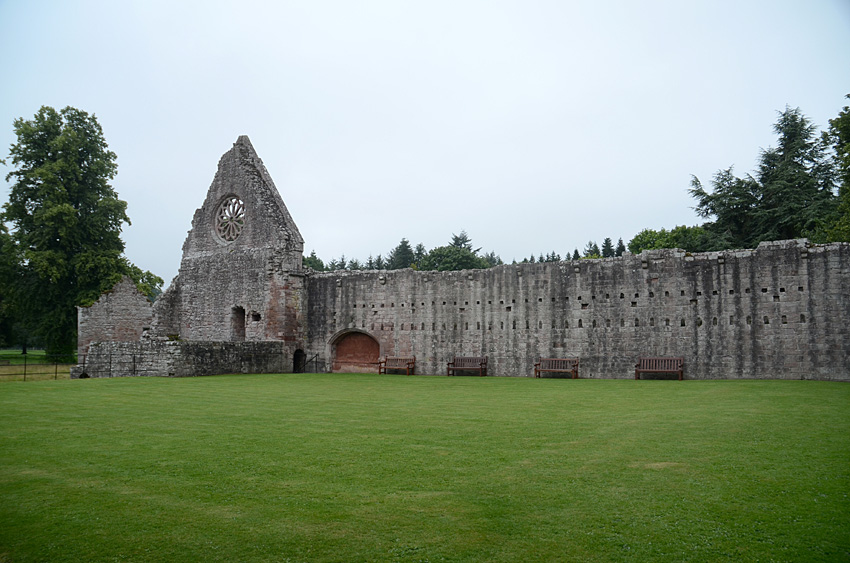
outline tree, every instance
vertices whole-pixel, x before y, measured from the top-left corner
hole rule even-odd
[[[826,233],[825,239],[829,241],[837,241],[850,242],[850,107],[845,106],[838,116],[830,121],[830,126],[827,139],[833,147],[835,154],[835,167],[839,184],[839,201],[836,216],[825,229]],[[850,93],[846,97],[850,100]]]
[[[406,238],[402,238],[398,246],[391,251],[387,259],[387,269],[391,270],[409,268],[415,261],[415,257],[414,252],[409,242]]]
[[[695,209],[701,217],[715,219],[703,226],[712,238],[711,246],[715,248],[755,247],[760,241],[797,238],[823,232],[827,224],[837,216],[838,202],[835,192],[835,164],[829,156],[829,145],[823,136],[819,137],[816,128],[798,109],[785,108],[773,128],[778,137],[778,147],[763,149],[755,176],[736,177],[730,168],[718,171],[712,180],[713,190],[709,193],[702,186],[698,178],[693,176],[689,193],[698,201]]]
[[[606,237],[603,242],[601,249],[601,256],[604,258],[615,257],[615,251],[611,237]]]
[[[427,254],[427,251],[422,243],[416,245],[414,252],[414,263],[418,268],[421,264],[421,262]]]
[[[311,268],[316,271],[324,271],[325,267],[324,263],[316,254],[314,249],[309,256],[303,258],[303,266]]]
[[[589,241],[586,246],[583,252],[583,258],[601,258],[600,250],[597,244],[593,241]]]
[[[663,227],[660,231],[647,228],[638,233],[628,244],[628,251],[634,254],[639,254],[642,250],[668,248],[670,247],[669,234]]]
[[[464,229],[459,235],[452,234],[452,239],[449,246],[460,248],[464,248],[470,251],[474,254],[476,254],[481,250],[480,248],[476,249],[472,249],[471,239],[468,235]]]
[[[450,245],[433,248],[422,261],[420,266],[422,270],[433,270],[444,271],[470,269],[485,269],[490,267],[486,259],[476,256],[471,249]]]
[[[578,260],[580,259],[580,255],[578,250],[576,247],[572,255],[572,260]]]
[[[76,346],[76,306],[89,305],[126,275],[146,278],[157,292],[163,282],[158,276],[135,269],[123,255],[124,245],[120,235],[123,223],[130,224],[125,202],[119,199],[109,182],[117,173],[116,154],[109,150],[96,116],[68,106],[59,111],[44,105],[31,120],[17,119],[13,126],[18,140],[10,148],[11,164],[17,168],[6,176],[6,181],[13,180],[8,201],[3,207],[1,219],[11,225],[11,238],[21,254],[21,273],[16,290],[26,309],[28,329],[41,339],[49,354],[70,356]]]
[[[615,256],[618,257],[622,256],[626,251],[626,248],[622,238],[620,238],[619,237],[617,246],[615,252]]]

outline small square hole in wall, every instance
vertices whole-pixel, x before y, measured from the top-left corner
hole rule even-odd
[[[770,324],[769,318],[768,316],[764,316],[763,320],[764,324]]]
[[[684,318],[682,318],[681,321],[680,326],[684,327],[685,325],[686,327],[686,322]]]
[[[745,293],[748,294],[750,293],[750,288],[745,288]]]
[[[730,316],[729,319],[729,323],[730,325],[734,324],[734,316]]]
[[[735,290],[733,289],[731,289],[728,291],[729,295],[733,295],[735,292]]]
[[[780,296],[778,295],[774,295],[773,297],[773,301],[775,302],[779,302],[780,300]]]
[[[635,293],[634,297],[637,298],[639,298],[639,293]]]
[[[685,291],[683,290],[681,290],[681,294],[679,295],[684,296],[685,296]]]
[[[702,292],[701,291],[697,291],[696,295],[698,296],[702,296]]]
[[[751,316],[747,316],[746,318],[746,322],[749,326],[750,325],[752,324],[752,320]]]
[[[785,292],[785,288],[784,287],[780,287],[780,293],[784,293]]]
[[[261,321],[261,317],[260,313],[254,312],[251,315],[252,321],[257,322]]]
[[[476,304],[479,305],[480,305],[480,301],[476,301]]]
[[[787,324],[787,317],[786,315],[782,315],[781,320],[782,324]]]
[[[542,298],[538,298],[538,302],[542,302],[543,301]]]
[[[669,297],[669,291],[665,291],[665,297]]]
[[[665,326],[670,326],[670,319],[668,318],[666,319],[665,320]]]
[[[649,292],[649,296],[650,298],[654,298],[654,292]]]
[[[636,301],[632,301],[631,303],[631,307],[635,307],[637,306],[637,302]]]
[[[768,291],[768,289],[767,288],[763,288],[761,289],[762,293],[767,293]]]
[[[512,304],[515,304],[516,300],[514,299],[511,300]]]
[[[717,290],[713,290],[712,293],[712,295],[718,295],[718,291]]]
[[[499,303],[502,305],[504,305],[504,301],[502,300],[501,299]]]
[[[803,286],[799,286],[798,289],[799,293],[800,292],[804,291],[804,287]]]
[[[510,306],[506,306],[506,312],[510,312],[512,309],[512,307]]]
[[[605,299],[609,299],[610,298],[610,294],[606,293],[605,295]]]

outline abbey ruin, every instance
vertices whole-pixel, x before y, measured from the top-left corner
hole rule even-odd
[[[632,378],[638,356],[684,356],[686,379],[748,378],[850,380],[850,244],[810,245],[806,239],[763,243],[756,249],[690,254],[680,250],[659,250],[607,259],[504,265],[489,269],[446,272],[404,270],[315,272],[302,267],[303,240],[267,170],[244,135],[222,157],[205,200],[194,215],[177,277],[152,306],[128,281],[120,284],[91,307],[79,311],[79,366],[72,371],[76,378],[132,375],[187,376],[226,373],[276,373],[308,370],[323,372],[377,372],[376,362],[382,356],[416,356],[416,374],[445,374],[446,363],[455,355],[488,356],[490,376],[530,376],[539,357],[579,357],[581,378]]]

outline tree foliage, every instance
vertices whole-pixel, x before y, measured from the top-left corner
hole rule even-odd
[[[840,182],[839,193],[839,201],[835,218],[825,228],[826,240],[850,242],[850,107],[845,106],[838,116],[830,121],[830,126],[827,139],[835,151],[835,162],[836,176]]]
[[[469,248],[450,245],[433,248],[422,261],[420,268],[423,270],[433,270],[444,271],[470,269],[484,269],[490,266],[486,259],[478,256]]]
[[[18,140],[10,148],[11,164],[16,168],[5,177],[13,181],[8,201],[3,207],[2,220],[11,225],[11,241],[18,250],[20,272],[14,288],[20,311],[25,304],[29,329],[41,338],[49,354],[68,355],[76,346],[76,306],[89,305],[125,275],[130,275],[152,298],[160,289],[163,280],[134,266],[123,256],[124,246],[120,236],[122,225],[130,223],[125,202],[119,199],[110,184],[117,171],[116,156],[108,147],[96,117],[69,106],[59,111],[45,106],[40,109],[32,120],[17,119],[13,125]]]
[[[808,236],[817,237],[836,216],[838,201],[835,192],[835,166],[829,152],[828,136],[818,136],[816,127],[796,108],[785,108],[772,128],[778,137],[777,147],[763,150],[755,173],[741,178],[734,175],[731,167],[717,172],[712,181],[712,191],[705,190],[698,178],[693,176],[689,193],[697,202],[695,209],[701,217],[714,220],[703,225],[711,238],[710,249],[739,248],[751,248],[766,240],[790,239]]]
[[[406,238],[402,238],[400,242],[389,254],[387,260],[387,269],[391,270],[408,268],[412,266],[416,261],[415,253],[409,242]]]

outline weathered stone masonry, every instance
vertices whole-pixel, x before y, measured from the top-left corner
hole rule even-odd
[[[850,318],[850,246],[842,243],[811,248],[804,240],[764,243],[755,251],[731,251],[691,255],[679,250],[647,251],[638,256],[554,263],[507,265],[486,270],[443,273],[410,271],[322,273],[309,278],[309,335],[312,342],[330,342],[323,354],[333,358],[333,341],[346,331],[359,330],[376,337],[383,355],[415,355],[421,373],[442,373],[451,355],[488,355],[491,375],[531,375],[538,357],[581,357],[581,377],[632,377],[636,358],[642,355],[685,356],[687,378],[783,378],[850,379],[850,341],[846,320]]]
[[[142,339],[126,331],[91,331],[81,310],[80,347],[88,352],[85,366],[76,371],[90,375],[194,375],[235,372],[272,372],[297,370],[301,358],[318,356],[320,369],[331,371],[377,371],[374,362],[383,355],[417,355],[417,373],[442,374],[452,355],[488,355],[492,376],[528,376],[537,357],[580,357],[582,378],[629,378],[639,355],[684,355],[686,379],[739,378],[850,379],[850,244],[814,246],[804,240],[764,243],[756,249],[690,255],[680,250],[661,250],[609,259],[511,265],[462,272],[370,271],[317,273],[301,269],[303,241],[268,173],[246,137],[240,137],[233,149],[224,155],[203,206],[196,211],[183,251],[179,274],[155,305],[148,322],[140,306],[137,324],[151,327]]]

